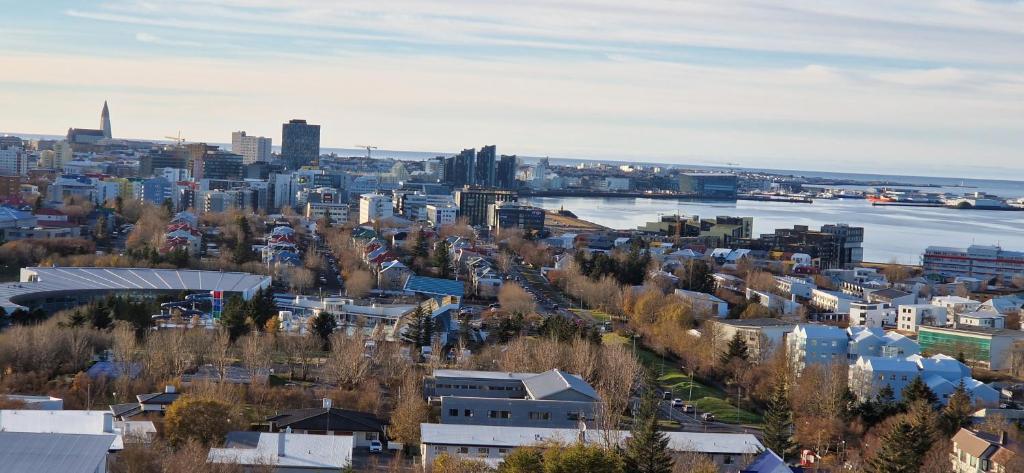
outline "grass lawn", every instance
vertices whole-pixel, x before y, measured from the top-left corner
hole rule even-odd
[[[589,310],[574,308],[569,308],[570,311],[585,318],[589,317],[598,322],[608,322],[612,320],[612,316],[604,311],[598,310]]]
[[[661,385],[673,392],[673,396],[685,400],[689,398],[692,386],[692,398],[699,412],[712,412],[718,421],[737,424],[759,424],[763,422],[761,416],[748,411],[742,410],[737,411],[736,407],[726,399],[726,395],[723,391],[707,386],[695,381],[675,364],[666,360],[663,364],[661,357],[648,349],[637,346],[637,354],[642,363],[658,375],[657,380]],[[626,344],[630,342],[628,338],[614,333],[608,333],[603,336],[603,342],[607,344]]]

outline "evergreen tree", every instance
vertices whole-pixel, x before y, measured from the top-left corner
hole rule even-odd
[[[124,199],[120,196],[116,196],[114,202],[114,209],[117,215],[123,216],[124,206]]]
[[[919,401],[925,401],[929,405],[935,405],[938,401],[938,397],[928,386],[923,380],[921,376],[916,376],[912,382],[905,386],[901,393],[905,403],[909,405]]]
[[[113,318],[110,310],[101,306],[95,306],[95,308],[90,308],[89,313],[89,321],[93,327],[101,330],[110,327],[113,322]]]
[[[971,398],[962,380],[950,396],[947,405],[942,409],[940,420],[940,426],[943,433],[947,436],[951,436],[955,434],[963,427],[968,425],[972,411]]]
[[[937,423],[937,417],[933,408],[933,405],[923,400],[919,400],[911,404],[909,419],[913,430],[912,443],[907,447],[918,459],[918,464],[922,463],[925,456],[931,448],[936,439]]]
[[[876,455],[868,460],[868,471],[874,473],[916,473],[920,470],[921,458],[912,449],[917,431],[907,420],[899,420],[882,437]]]
[[[428,258],[428,239],[425,230],[420,226],[416,238],[416,243],[413,249],[413,258]]]
[[[231,339],[235,340],[249,332],[250,328],[246,312],[246,304],[239,295],[231,295],[224,303],[223,309],[219,321],[220,324],[229,331]]]
[[[634,424],[630,437],[627,441],[623,457],[625,472],[634,473],[672,473],[674,462],[669,453],[667,436],[662,432],[658,430],[657,401],[651,389],[647,389],[646,394],[642,397],[636,422]]]
[[[337,322],[334,316],[326,312],[321,312],[316,317],[311,320],[311,331],[319,337],[324,347],[326,347],[329,342],[329,337],[334,332],[337,327]]]
[[[714,293],[714,289],[715,285],[712,270],[706,262],[702,260],[690,260],[686,266],[686,277],[684,281],[684,288],[688,290],[707,293]]]
[[[431,345],[432,340],[435,328],[432,316],[424,310],[421,306],[417,306],[408,323],[402,337],[404,341],[411,343],[417,348]]]
[[[444,240],[439,241],[434,255],[435,265],[438,269],[438,276],[441,278],[447,279],[451,277],[452,271],[448,245]]]
[[[792,458],[798,448],[793,439],[793,413],[789,401],[786,388],[781,379],[776,385],[769,398],[764,416],[764,445],[784,459]]]
[[[749,349],[747,344],[740,332],[736,332],[732,339],[729,342],[726,351],[721,355],[720,360],[723,365],[728,365],[735,358],[746,362],[749,358]]]
[[[79,327],[84,326],[88,319],[87,315],[77,309],[70,314],[69,314],[66,321],[61,323],[62,326],[69,327]]]
[[[165,198],[162,203],[162,208],[165,213],[168,217],[173,216],[174,212],[174,208],[173,203],[170,198]]]

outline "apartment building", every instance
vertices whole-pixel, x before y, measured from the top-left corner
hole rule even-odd
[[[783,347],[784,338],[795,329],[796,323],[774,318],[763,318],[761,319],[716,319],[713,324],[714,330],[718,331],[717,335],[723,342],[722,347],[738,333],[746,341],[750,358],[755,361],[767,359],[777,349]]]
[[[1024,252],[1003,250],[1000,246],[972,245],[967,248],[957,248],[933,246],[926,248],[923,257],[923,267],[925,272],[937,273],[949,277],[974,277],[988,279],[1000,276],[1008,281],[1015,275],[1024,273]]]
[[[897,311],[897,329],[901,331],[910,332],[917,332],[919,327],[923,325],[930,326],[937,326],[941,327],[947,325],[947,308],[930,304],[913,304],[911,305],[900,305]]]

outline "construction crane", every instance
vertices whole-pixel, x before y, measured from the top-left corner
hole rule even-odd
[[[175,142],[177,146],[181,146],[185,140],[181,137],[181,133],[179,129],[177,136],[165,136],[164,138],[175,141]]]
[[[364,148],[366,151],[366,158],[371,158],[371,150],[374,150],[379,148],[377,146],[367,145],[354,145],[360,148]]]

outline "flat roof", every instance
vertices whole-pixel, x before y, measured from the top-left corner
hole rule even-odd
[[[22,267],[20,282],[0,284],[0,305],[9,311],[21,308],[21,304],[11,301],[27,297],[37,296],[41,297],[49,293],[62,293],[82,291],[126,291],[135,290],[206,291],[219,290],[227,292],[252,293],[271,284],[271,277],[252,273],[177,269],[128,268],[63,267]]]
[[[109,447],[115,435],[93,435],[46,433],[0,432],[0,463],[5,471],[11,471],[45,473],[51,472],[74,473],[94,473],[98,467],[105,464]]]
[[[248,465],[260,465],[268,463],[277,467],[323,469],[339,469],[350,465],[352,456],[353,437],[348,435],[322,435],[287,433],[265,433],[260,433],[254,444],[237,444],[233,447],[209,449],[207,461],[212,463]],[[280,436],[284,436],[284,456],[278,456]]]
[[[757,319],[717,319],[713,322],[738,327],[759,327],[780,326],[795,325],[797,323],[775,318],[759,318]]]

